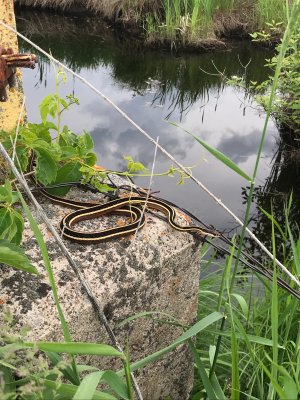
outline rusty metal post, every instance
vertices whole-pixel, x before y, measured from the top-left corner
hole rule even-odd
[[[35,54],[14,54],[12,48],[5,49],[0,42],[0,101],[3,102],[7,101],[8,99],[6,88],[9,85],[10,88],[17,87],[16,70],[17,67],[29,68],[34,69],[37,61]]]
[[[7,97],[7,101],[0,103],[0,136],[2,131],[11,131],[16,127],[19,117],[23,100],[23,95],[21,81],[21,73],[18,68],[7,66],[6,61],[2,59],[0,63],[3,69],[8,68],[10,72],[8,77],[9,79],[9,83],[16,87],[10,89]],[[16,26],[13,0],[6,0],[4,1],[0,1],[0,19],[7,24],[15,28]],[[11,53],[18,53],[18,47],[17,36],[13,33],[9,31],[0,24],[0,44],[6,49],[11,49]],[[22,118],[24,121],[25,115],[25,111]],[[15,69],[15,74],[10,73]]]

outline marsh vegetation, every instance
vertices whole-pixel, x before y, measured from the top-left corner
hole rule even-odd
[[[38,7],[44,7],[65,10],[77,8],[98,13],[112,22],[121,24],[129,29],[138,28],[135,34],[144,37],[145,43],[149,45],[159,45],[166,44],[173,48],[184,47],[197,48],[206,50],[220,47],[219,40],[226,37],[235,38],[247,37],[252,32],[259,29],[267,29],[269,21],[282,22],[285,26],[287,19],[287,8],[288,2],[280,0],[254,0],[250,1],[240,0],[107,0],[90,0],[83,2],[76,0],[64,0],[60,1],[54,0],[17,0],[16,4]],[[282,26],[277,33],[282,33]]]
[[[299,300],[289,292],[277,287],[276,277],[286,278],[285,273],[276,266],[276,257],[280,258],[294,279],[291,284],[296,290],[300,272],[300,249],[299,230],[295,216],[299,207],[298,191],[290,192],[299,182],[298,163],[289,163],[292,173],[287,168],[288,161],[298,159],[299,125],[299,63],[299,35],[300,1],[296,0],[286,31],[276,57],[269,64],[271,79],[261,77],[255,69],[260,57],[254,60],[254,80],[247,75],[241,59],[229,72],[240,75],[230,80],[247,97],[258,94],[265,109],[265,124],[259,133],[253,168],[244,182],[244,221],[242,230],[232,235],[227,257],[222,259],[218,253],[209,254],[210,248],[207,243],[202,250],[204,259],[202,265],[206,272],[199,284],[199,321],[192,327],[182,326],[183,334],[165,350],[131,365],[133,371],[160,357],[164,351],[169,351],[185,341],[189,343],[194,358],[196,381],[191,399],[268,399],[272,400],[299,399],[300,351]],[[46,269],[56,303],[66,343],[27,343],[22,332],[15,332],[11,316],[5,315],[5,323],[1,333],[0,370],[0,396],[6,399],[71,398],[84,398],[133,399],[130,377],[130,362],[126,354],[105,345],[93,343],[71,343],[71,337],[57,297],[53,273],[41,235],[21,195],[12,190],[13,178],[9,170],[6,182],[0,187],[2,220],[5,229],[0,230],[1,261],[32,274],[36,270],[19,247],[23,223],[15,203],[20,200],[42,249]],[[212,87],[211,96],[217,98],[224,88],[224,83],[218,80],[216,70],[199,84],[197,60],[179,59],[171,69],[164,57],[152,62],[144,55],[133,59],[131,52],[127,59],[122,48],[120,58],[102,49],[102,65],[97,64],[97,49],[92,55],[94,78],[103,66],[109,67],[115,83],[109,85],[110,91],[118,83],[124,95],[124,88],[130,88],[129,96],[131,104],[144,91],[156,89],[158,106],[167,99],[181,111],[174,113],[180,120],[199,98],[208,101],[208,82]],[[66,101],[75,102],[75,96],[63,99],[49,94],[41,105],[42,121],[31,123],[21,129],[18,139],[17,153],[25,171],[28,160],[26,153],[29,149],[36,151],[40,163],[43,159],[50,168],[40,168],[40,180],[45,183],[55,182],[54,175],[69,162],[94,164],[93,141],[89,135],[77,136],[67,130],[60,132],[61,120],[57,124],[58,139],[52,140],[49,130],[53,128],[53,122],[45,120],[51,113],[59,117]],[[245,249],[256,256],[259,249],[248,245],[245,235],[255,198],[258,199],[261,213],[257,218],[255,227],[257,235],[264,233],[274,256],[258,258],[274,277],[270,282],[244,268],[241,262],[241,250]],[[90,373],[90,365],[76,365],[76,357],[78,353],[118,356],[123,363],[123,370],[109,375],[109,394],[96,391],[98,383],[106,379],[101,370]],[[272,115],[281,131],[280,141],[269,179],[260,192],[257,182],[263,147],[266,143],[268,120]],[[254,24],[263,24],[263,16],[281,21],[288,17],[285,7],[289,2],[252,2],[251,7],[261,4],[260,21],[257,14],[251,14]],[[179,29],[175,17],[187,9],[191,20],[196,2],[200,7],[216,5],[210,12],[212,22],[220,2],[182,1],[177,15],[173,8],[169,17],[175,21],[171,33]],[[121,2],[114,1],[112,16],[125,19],[140,18],[129,8],[120,9]],[[105,129],[103,117],[94,138],[102,135],[101,150],[111,151],[105,146],[111,139],[111,131]],[[12,153],[11,139],[16,133],[1,132],[1,143]],[[222,175],[227,167],[233,168],[234,161],[222,158],[223,153],[215,151],[218,163],[222,162]],[[223,1],[222,12],[231,12],[244,2]],[[68,60],[76,69],[85,74],[86,64],[75,57]],[[274,202],[274,190],[279,188],[284,195],[280,202]],[[58,56],[67,59],[72,47],[66,51],[58,46]],[[182,86],[181,73],[191,80],[189,89]],[[161,7],[155,18],[167,18],[167,9]],[[131,4],[141,7],[141,13],[148,9],[150,2],[136,3]],[[158,319],[154,322],[180,325],[180,321]],[[290,177],[295,174],[295,182],[290,186],[284,187]],[[155,68],[162,85],[153,81]],[[195,110],[197,122],[201,120],[201,108]],[[235,182],[232,174],[226,185],[232,187]],[[176,7],[176,2],[167,1],[164,6]],[[190,339],[199,332],[195,346]],[[45,83],[44,75],[36,84]],[[203,68],[208,69],[211,64],[204,62]],[[134,113],[138,119],[137,106],[135,102]],[[204,207],[198,196],[198,208]],[[226,55],[224,65],[231,63]],[[113,123],[113,129],[118,130],[118,123]],[[6,254],[14,255],[14,263]],[[89,1],[89,7],[97,3]],[[97,107],[94,115],[100,114]],[[82,178],[80,169],[77,178]],[[122,105],[127,103],[122,97]],[[139,72],[141,80],[136,79]]]

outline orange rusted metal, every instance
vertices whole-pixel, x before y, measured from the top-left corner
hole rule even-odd
[[[16,67],[22,67],[34,69],[38,58],[33,54],[14,54],[12,48],[6,48],[0,44],[0,101],[3,102],[7,101],[8,99],[6,88],[7,86],[12,87],[16,86]]]

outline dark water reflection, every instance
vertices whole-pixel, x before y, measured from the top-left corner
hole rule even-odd
[[[244,44],[231,51],[215,54],[173,55],[168,52],[139,51],[131,41],[111,32],[103,22],[47,14],[18,11],[17,19],[18,27],[35,42],[74,69],[110,98],[155,139],[159,136],[159,143],[186,166],[196,166],[193,173],[213,192],[239,216],[243,216],[242,187],[248,183],[218,162],[183,131],[169,124],[166,120],[178,123],[184,128],[198,135],[233,159],[245,172],[251,175],[264,121],[255,104],[244,98],[244,93],[225,85],[217,74],[216,68],[228,76],[234,75],[241,76],[245,73],[244,65],[249,64],[246,73],[246,80],[263,81],[269,72],[264,68],[265,58],[270,57],[266,52]],[[124,169],[125,163],[121,157],[129,154],[150,168],[153,159],[154,147],[106,103],[80,82],[69,76],[67,84],[60,87],[62,95],[73,93],[80,99],[81,106],[74,108],[64,116],[64,123],[77,133],[85,129],[92,134],[100,164],[112,169]],[[188,181],[182,186],[178,186],[175,178],[156,177],[153,190],[160,190],[160,196],[170,199],[195,213],[208,223],[220,229],[230,229],[236,226],[230,217],[194,184]],[[38,104],[46,94],[54,91],[55,81],[52,67],[41,57],[38,71],[24,71],[24,86],[27,102],[28,118],[33,121],[39,121]],[[257,184],[263,184],[270,172],[271,159],[276,149],[277,128],[270,122],[258,176]],[[171,163],[164,155],[158,154],[155,170],[159,172],[167,170]],[[22,50],[36,52],[25,43],[21,43]],[[147,185],[148,179],[140,179],[141,184]]]

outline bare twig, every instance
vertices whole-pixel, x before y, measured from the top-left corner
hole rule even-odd
[[[156,143],[154,139],[136,123],[122,110],[110,99],[88,81],[56,59],[23,35],[13,28],[0,20],[0,24],[16,34],[35,48],[59,66],[77,78],[91,89],[107,102],[133,126],[151,142],[155,145]],[[199,186],[243,228],[243,221],[236,216],[229,208],[202,183],[196,178],[179,162],[161,146],[157,143],[157,148],[163,153],[194,181]],[[271,259],[274,260],[274,256],[252,232],[247,226],[245,229],[248,234]],[[300,282],[279,260],[275,259],[277,266],[300,288]]]
[[[23,96],[23,99],[19,115],[17,125],[15,138],[13,143],[13,148],[12,161],[14,162],[15,157],[16,155],[16,145],[19,132],[20,125],[23,112],[24,112],[25,102],[25,96]]]

